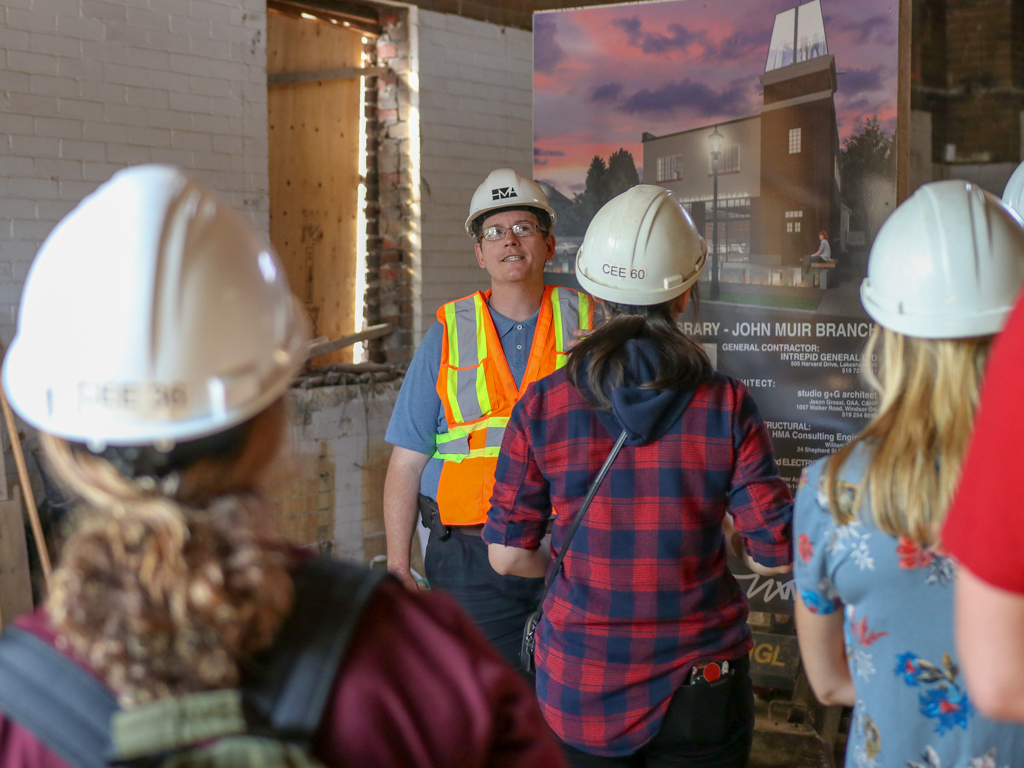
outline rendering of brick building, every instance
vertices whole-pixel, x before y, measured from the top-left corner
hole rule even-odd
[[[713,166],[709,158],[708,136],[715,130],[723,135],[723,149],[719,162],[718,216],[720,252],[726,259],[770,267],[799,267],[802,257],[816,249],[818,230],[838,231],[840,219],[839,143],[834,95],[837,90],[835,57],[827,52],[820,3],[816,1],[777,14],[766,69],[759,77],[765,102],[758,115],[659,137],[643,134],[645,178],[671,189],[689,208],[699,227],[702,223],[709,242],[713,240]]]

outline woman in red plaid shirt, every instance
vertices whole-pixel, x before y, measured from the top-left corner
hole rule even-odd
[[[731,513],[741,556],[759,573],[789,571],[791,495],[777,472],[768,432],[747,389],[739,382],[714,372],[704,351],[675,325],[705,262],[706,246],[683,207],[663,187],[637,186],[611,201],[595,216],[577,258],[577,276],[585,289],[604,302],[606,323],[576,346],[565,368],[533,384],[513,411],[502,445],[489,520],[483,533],[496,571],[531,577],[544,574],[616,438],[625,430],[627,439],[584,517],[543,607],[536,643],[537,690],[543,711],[573,766],[639,766],[661,764],[742,768],[749,755],[753,726],[746,597],[726,567],[725,515]],[[557,510],[549,551],[542,543],[553,508]]]

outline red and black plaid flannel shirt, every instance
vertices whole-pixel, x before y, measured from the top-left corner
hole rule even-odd
[[[753,558],[773,567],[791,562],[790,528],[792,503],[788,488],[778,475],[769,434],[748,391],[740,382],[718,374],[698,388],[678,423],[654,443],[623,447],[573,539],[562,569],[545,602],[536,651],[538,697],[549,725],[563,741],[595,755],[621,755],[633,753],[657,734],[669,702],[695,661],[732,659],[749,652],[748,605],[741,589],[727,570],[722,522],[726,511],[731,512]],[[484,540],[530,550],[539,547],[553,506],[558,512],[551,537],[554,557],[586,493],[616,439],[560,371],[533,384],[514,409],[504,437]]]

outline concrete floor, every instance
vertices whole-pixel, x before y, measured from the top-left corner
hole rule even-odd
[[[842,760],[836,761],[833,755],[833,749],[820,738],[813,728],[806,724],[775,723],[765,718],[757,717],[751,757],[748,768],[842,768]]]

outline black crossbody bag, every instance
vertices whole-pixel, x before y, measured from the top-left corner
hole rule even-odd
[[[536,630],[543,611],[543,604],[550,589],[561,568],[562,563],[574,536],[583,518],[599,487],[608,473],[615,458],[627,438],[627,432],[623,430],[610,452],[606,460],[583,501],[580,508],[573,521],[553,568],[545,582],[538,604],[538,608],[528,619],[524,628],[520,657],[521,667],[528,672],[534,672],[534,655],[536,640]]]

